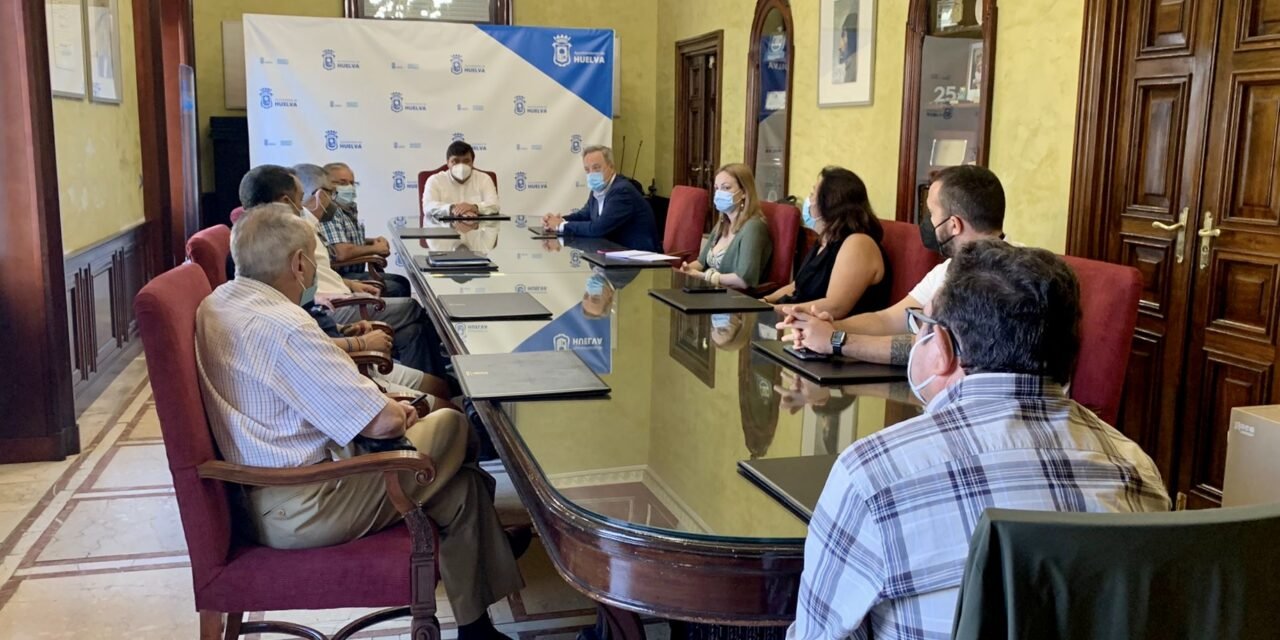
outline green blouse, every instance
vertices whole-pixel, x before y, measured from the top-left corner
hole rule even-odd
[[[747,221],[734,237],[726,249],[718,271],[727,274],[732,273],[738,276],[751,287],[757,286],[766,274],[772,252],[772,242],[767,225],[762,218],[757,217]],[[698,262],[707,268],[710,251],[719,240],[719,234],[713,234],[704,245],[701,251]]]

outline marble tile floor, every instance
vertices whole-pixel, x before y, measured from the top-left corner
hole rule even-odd
[[[198,626],[192,598],[188,558],[143,358],[130,364],[94,404],[79,417],[83,452],[62,462],[0,466],[0,638],[7,640],[94,638],[164,639],[197,638]],[[595,622],[594,605],[559,578],[541,546],[535,543],[520,563],[528,587],[492,608],[490,613],[502,631],[517,640],[569,639]],[[254,612],[249,619],[277,619],[311,625],[328,634],[364,612],[359,610]],[[513,523],[528,519],[499,465],[494,470],[499,482],[499,510],[504,522]],[[407,621],[392,621],[360,636],[367,638],[408,638]],[[438,595],[444,639],[457,637],[443,590]],[[650,638],[664,638],[669,634],[665,623],[648,626]]]

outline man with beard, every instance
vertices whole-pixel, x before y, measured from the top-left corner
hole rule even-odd
[[[922,241],[927,248],[938,251],[947,259],[928,273],[906,297],[888,309],[856,315],[840,321],[832,321],[831,315],[799,306],[791,308],[777,328],[792,331],[791,338],[797,346],[821,353],[835,353],[862,361],[906,366],[913,340],[908,330],[907,309],[926,307],[942,287],[954,256],[964,247],[979,240],[1004,238],[1005,195],[999,179],[988,169],[970,164],[946,168],[939,172],[930,186],[927,201],[930,219],[920,221]]]

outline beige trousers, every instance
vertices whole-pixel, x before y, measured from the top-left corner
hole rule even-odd
[[[408,495],[418,502],[440,530],[439,565],[442,579],[458,624],[466,624],[479,619],[490,605],[524,586],[493,504],[494,480],[473,462],[466,462],[470,427],[464,415],[452,410],[437,410],[421,419],[405,433],[419,451],[430,455],[436,463],[437,480],[423,488],[407,475],[401,481]],[[249,492],[250,507],[259,541],[269,547],[286,549],[309,548],[340,544],[384,528],[402,519],[387,497],[382,474],[373,473],[322,483],[292,487],[263,487]],[[336,452],[337,457],[348,457],[360,453],[351,447]]]

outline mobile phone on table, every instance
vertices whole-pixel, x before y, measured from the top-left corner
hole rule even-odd
[[[830,354],[825,354],[810,350],[804,347],[796,348],[793,346],[786,346],[783,351],[796,358],[805,361],[825,361],[831,358]]]
[[[704,286],[706,287],[690,286],[686,286],[681,289],[686,293],[694,294],[711,293],[722,293],[727,291],[727,288]]]

